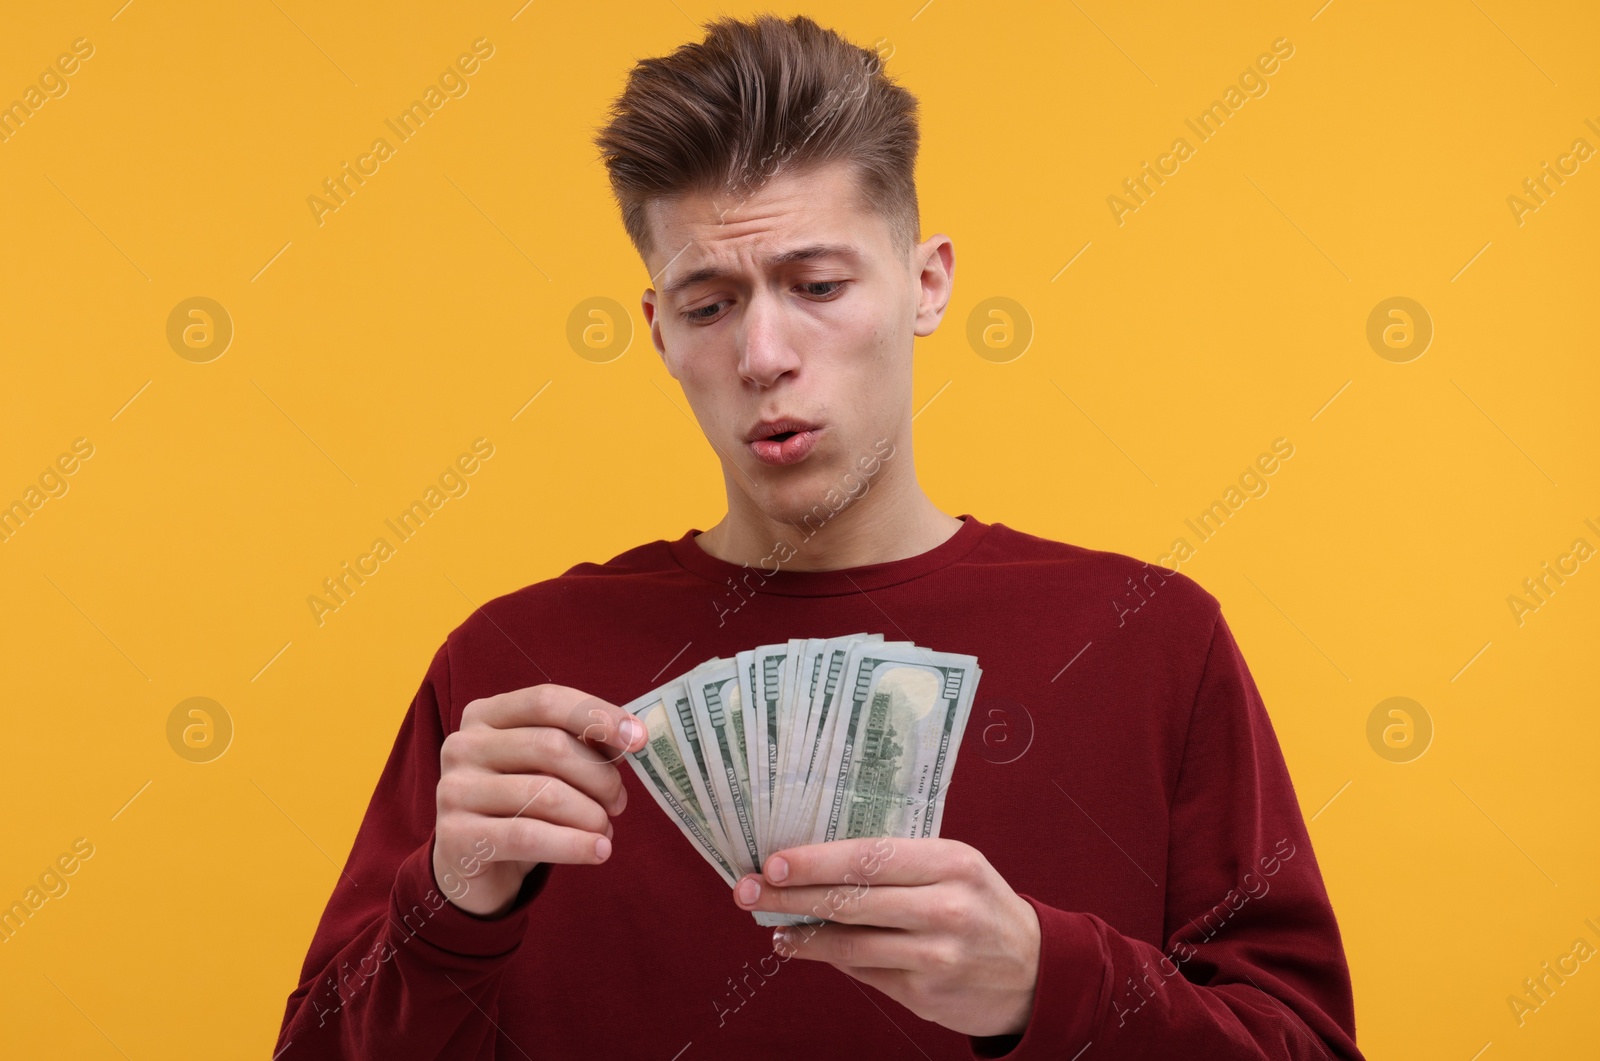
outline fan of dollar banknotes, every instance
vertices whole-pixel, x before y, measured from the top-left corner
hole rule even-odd
[[[649,736],[644,748],[626,757],[656,801],[731,888],[745,872],[759,873],[767,855],[791,846],[859,837],[935,837],[939,832],[945,797],[981,673],[975,656],[929,650],[907,641],[885,641],[882,635],[862,633],[823,639],[794,639],[708,660],[623,706],[645,723]],[[818,918],[757,911],[754,918],[762,925],[817,923]]]

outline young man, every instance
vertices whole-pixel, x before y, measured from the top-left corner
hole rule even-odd
[[[918,142],[915,98],[882,74],[876,57],[806,19],[714,22],[705,41],[638,64],[599,141],[628,231],[652,277],[641,306],[655,346],[722,464],[729,512],[713,528],[647,544],[491,601],[446,637],[410,708],[289,1001],[277,1049],[283,1058],[711,1058],[782,1057],[1357,1059],[1351,989],[1339,933],[1272,726],[1215,597],[1176,572],[940,511],[918,486],[912,456],[912,345],[936,329],[951,298],[954,254],[947,236],[919,237],[913,170]],[[765,644],[862,631],[978,658],[984,673],[937,838],[835,841],[780,850],[728,892],[619,758],[644,744],[623,705],[701,660]],[[793,927],[774,940],[749,912],[826,913],[830,924]]]

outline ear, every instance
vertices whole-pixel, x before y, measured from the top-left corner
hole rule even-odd
[[[655,303],[656,294],[653,288],[646,288],[641,297],[641,311],[650,334],[652,343],[670,375],[677,378],[666,352],[659,321],[656,315],[657,307]]]
[[[913,248],[913,268],[917,269],[918,298],[915,333],[918,337],[932,334],[940,322],[951,297],[953,288],[954,258],[953,244],[948,236],[938,232]]]

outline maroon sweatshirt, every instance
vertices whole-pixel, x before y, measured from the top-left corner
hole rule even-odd
[[[782,562],[807,548],[797,534],[757,568],[714,559],[686,535],[655,541],[493,600],[467,618],[438,649],[405,718],[290,997],[276,1050],[283,1061],[314,1059],[705,1058],[1151,1059],[1357,1059],[1351,985],[1338,929],[1269,715],[1215,598],[1188,577],[1118,554],[1059,543],[963,515],[963,527],[938,547],[905,559],[833,571],[789,571]],[[628,800],[605,864],[537,866],[508,915],[481,919],[450,904],[432,878],[431,857],[441,743],[473,699],[551,681],[621,705],[707,658],[796,637],[829,637],[863,631],[977,657],[984,672],[948,791],[941,835],[973,845],[1038,913],[1042,951],[1032,1017],[1024,1035],[976,1039],[928,1022],[825,962],[787,959],[625,767]]]

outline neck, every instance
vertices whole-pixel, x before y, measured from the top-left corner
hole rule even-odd
[[[777,556],[789,555],[782,568],[799,571],[839,570],[902,559],[924,553],[943,543],[960,528],[962,521],[939,510],[921,489],[912,473],[893,477],[880,473],[863,493],[834,512],[825,502],[789,520],[760,510],[745,493],[729,490],[729,513],[709,530],[695,537],[694,542],[709,555],[736,564],[755,566],[771,563],[780,542],[789,544]]]

